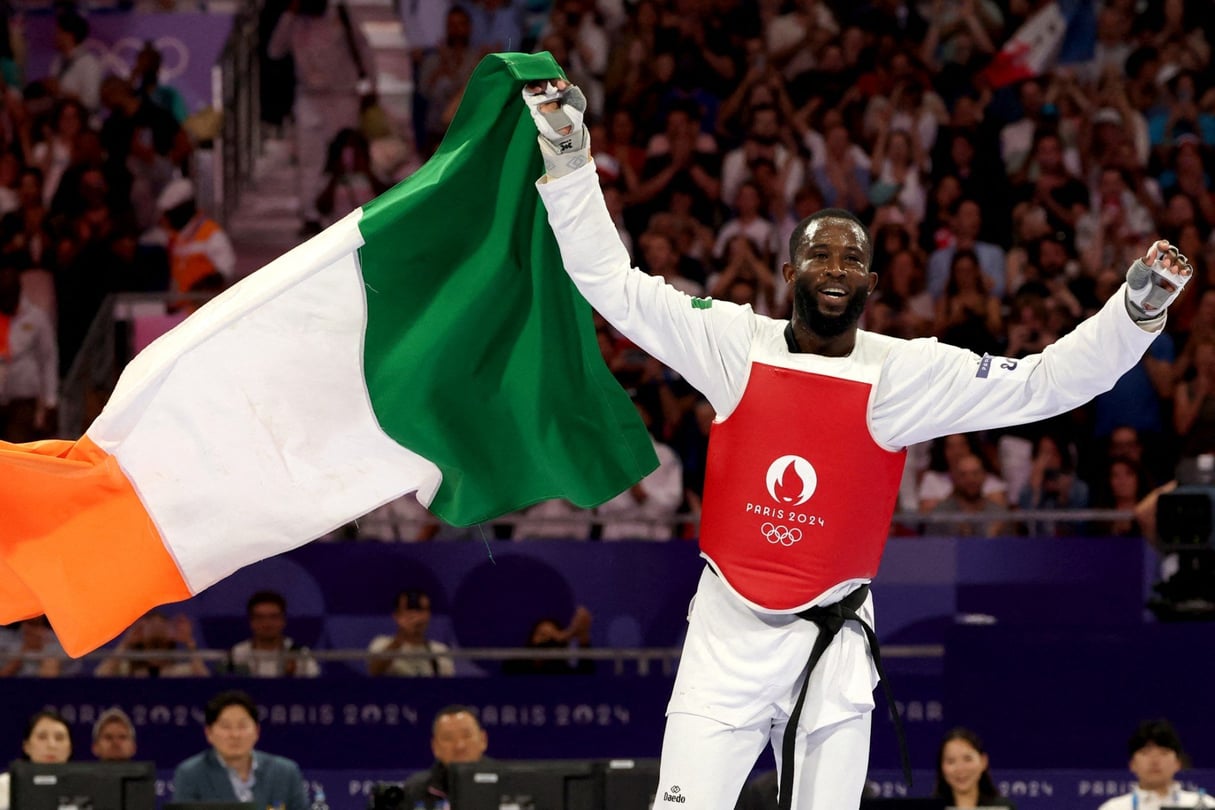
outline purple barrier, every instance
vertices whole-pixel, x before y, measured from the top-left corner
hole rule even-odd
[[[1215,715],[1215,694],[1211,689],[1211,652],[1215,647],[1215,622],[1171,625],[1153,624],[1116,629],[1061,627],[958,626],[947,637],[943,685],[948,723],[967,726],[978,731],[990,747],[993,761],[1012,768],[1027,768],[1049,763],[1062,767],[1102,767],[1127,761],[1126,741],[1139,721],[1161,716],[1172,720],[1195,763],[1208,767],[1215,763],[1215,738],[1209,727]],[[1062,615],[1085,597],[1077,595],[1073,601],[1055,603],[1054,608]]]
[[[703,567],[694,543],[532,541],[528,542],[475,541],[415,544],[315,543],[243,570],[179,607],[197,619],[205,646],[226,647],[248,634],[243,612],[248,595],[261,588],[279,589],[289,598],[290,633],[298,644],[314,647],[362,648],[378,633],[393,632],[389,613],[395,593],[404,588],[422,588],[431,593],[435,615],[432,633],[439,640],[465,647],[521,645],[535,621],[547,615],[566,622],[577,605],[586,605],[595,616],[591,639],[597,647],[677,647],[686,629],[686,610]],[[1053,621],[1084,625],[1136,625],[1141,622],[1146,558],[1142,543],[1123,539],[1000,539],[984,541],[898,537],[891,541],[874,587],[878,632],[884,643],[941,644],[959,614],[983,614],[1005,623]]]
[[[182,93],[189,111],[193,113],[211,104],[211,68],[218,62],[232,27],[232,15],[223,13],[170,12],[160,13],[106,12],[89,14],[90,35],[84,45],[100,59],[104,74],[128,75],[136,55],[147,40],[151,40],[162,54],[162,83],[173,86]],[[54,19],[49,15],[28,15],[25,21],[25,33],[28,50],[26,81],[47,78],[55,52],[53,46]]]
[[[42,707],[56,708],[70,724],[76,753],[87,759],[92,724],[103,709],[116,704],[129,713],[137,729],[139,756],[168,769],[205,747],[202,725],[203,707],[210,697],[223,689],[245,688],[258,703],[262,717],[261,747],[296,760],[307,776],[312,769],[418,769],[430,766],[430,723],[440,708],[457,702],[474,706],[489,737],[490,756],[513,759],[655,757],[660,753],[665,711],[673,680],[668,677],[615,677],[608,675],[481,678],[407,679],[329,678],[310,680],[222,678],[204,679],[11,679],[0,693],[0,741],[9,741],[0,752],[2,762],[15,758],[27,717]],[[939,681],[904,674],[891,666],[915,758],[930,763],[943,726]],[[897,767],[898,757],[890,724],[882,708],[874,718],[874,764]]]

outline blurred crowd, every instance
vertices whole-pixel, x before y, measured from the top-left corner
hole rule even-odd
[[[588,97],[592,150],[610,209],[637,265],[692,295],[735,301],[777,318],[788,317],[790,302],[782,271],[795,222],[823,206],[847,207],[870,224],[879,283],[863,317],[862,328],[906,338],[935,338],[1011,364],[1050,345],[1103,305],[1154,239],[1167,238],[1192,260],[1197,277],[1145,359],[1109,393],[1065,417],[1027,427],[950,437],[911,449],[899,507],[906,514],[1102,508],[1130,510],[1156,486],[1173,478],[1177,462],[1215,452],[1215,200],[1211,186],[1215,117],[1210,51],[1215,22],[1199,2],[991,0],[759,0],[556,0],[541,20],[529,2],[472,0],[434,4],[415,25],[432,36],[419,50],[415,137],[423,152],[435,145],[479,56],[513,41],[551,52]],[[663,463],[656,474],[592,515],[553,501],[518,516],[514,536],[604,537],[629,513],[642,521],[619,536],[694,536],[696,527],[673,516],[698,513],[712,408],[683,380],[600,321],[597,326],[604,358],[644,415]],[[1002,523],[955,520],[937,527],[948,534],[1140,534],[1138,520]],[[1010,72],[1001,51],[1024,25],[1033,31],[1050,13],[1067,26],[1065,41],[1034,70]],[[451,533],[416,519],[404,540]],[[900,533],[933,531],[933,523],[903,520]],[[402,503],[388,508],[394,517],[417,517],[417,507]]]
[[[236,260],[232,244],[217,222],[200,209],[194,178],[194,152],[207,141],[187,128],[188,114],[180,91],[160,83],[161,55],[150,42],[141,47],[127,75],[105,74],[95,51],[87,46],[91,25],[81,12],[67,5],[54,11],[54,57],[46,76],[27,76],[13,46],[19,38],[6,13],[2,19],[0,89],[0,438],[20,442],[56,436],[60,383],[71,367],[99,308],[109,293],[161,291],[199,292],[217,290],[233,278]]]
[[[787,240],[797,220],[824,206],[847,207],[869,223],[879,284],[864,313],[862,328],[907,338],[936,338],[1008,364],[1045,349],[1104,304],[1154,239],[1167,238],[1192,261],[1196,276],[1146,357],[1107,394],[1065,417],[1026,427],[949,437],[911,449],[901,497],[899,533],[933,532],[933,513],[1092,508],[1130,509],[1185,461],[1215,453],[1215,202],[1211,184],[1215,144],[1215,89],[1210,62],[1215,20],[1202,0],[435,0],[398,3],[415,73],[409,125],[388,139],[368,127],[369,50],[338,4],[313,1],[268,5],[263,34],[277,63],[296,61],[296,78],[262,71],[296,101],[262,111],[296,128],[297,148],[325,154],[296,157],[321,179],[300,174],[302,233],[310,233],[405,176],[435,150],[481,55],[497,50],[548,50],[586,93],[595,162],[617,227],[638,266],[689,293],[742,303],[772,317],[788,317]],[[128,76],[104,76],[81,44],[88,36],[87,19],[66,6],[57,12],[57,61],[50,76],[23,79],[11,48],[7,56],[0,135],[0,437],[21,441],[54,434],[58,387],[104,295],[119,290],[208,291],[232,281],[235,265],[231,242],[197,204],[191,154],[205,144],[183,127],[181,96],[159,82],[156,49],[147,46]],[[496,537],[694,537],[705,463],[712,408],[685,381],[600,321],[596,325],[604,358],[649,425],[661,464],[657,472],[592,514],[552,501],[512,517]],[[1023,521],[1015,526],[977,519],[940,525],[948,533],[1140,534],[1139,521]],[[407,499],[337,536],[457,537]],[[1018,75],[1001,53],[1018,32],[1052,14],[1067,28],[1061,44]],[[363,102],[320,123],[312,119],[334,93],[362,95]],[[345,66],[328,71],[311,56],[322,51]]]

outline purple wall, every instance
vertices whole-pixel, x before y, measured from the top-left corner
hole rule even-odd
[[[892,540],[875,588],[879,632],[885,644],[945,644],[945,658],[892,658],[887,665],[918,770],[931,770],[939,738],[953,724],[974,727],[988,742],[997,778],[1008,780],[1021,808],[1094,807],[1125,780],[1125,740],[1140,718],[1162,714],[1173,719],[1200,769],[1215,766],[1215,738],[1207,730],[1215,705],[1208,674],[1215,624],[1161,625],[1147,621],[1141,605],[1154,562],[1137,541],[1095,539],[1035,539],[973,540],[902,538]],[[141,751],[166,769],[202,747],[201,706],[213,692],[236,684],[249,689],[264,709],[263,747],[299,760],[309,779],[338,780],[326,790],[338,810],[355,810],[365,781],[404,773],[428,764],[427,724],[436,709],[450,702],[472,702],[483,715],[495,757],[656,757],[671,679],[659,673],[613,677],[606,666],[597,675],[558,677],[482,677],[494,667],[464,668],[468,677],[446,680],[375,680],[360,676],[361,664],[329,663],[321,681],[247,681],[227,678],[198,681],[10,680],[0,694],[0,758],[15,756],[23,718],[46,704],[69,713],[78,750],[87,751],[88,726],[100,708],[116,703],[130,711],[138,723]],[[290,634],[309,647],[363,648],[372,635],[392,630],[388,614],[397,589],[424,586],[435,598],[434,636],[457,646],[509,646],[521,643],[534,620],[547,614],[565,620],[580,603],[593,611],[595,646],[675,646],[681,641],[687,604],[702,566],[691,543],[489,542],[314,544],[246,569],[177,608],[194,617],[205,646],[224,647],[245,636],[244,601],[257,588],[276,588],[289,596]],[[874,721],[871,767],[895,792],[897,751],[887,714],[880,707]],[[916,795],[930,789],[930,773],[916,779]]]

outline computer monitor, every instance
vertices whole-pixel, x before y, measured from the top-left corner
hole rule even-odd
[[[649,810],[656,806],[655,801],[659,786],[658,782],[659,772],[657,759],[611,759],[599,763],[602,782],[601,794],[602,802],[600,806],[606,810]]]
[[[861,800],[860,810],[945,810],[947,803],[944,798],[922,798],[903,797],[899,798],[871,798]]]
[[[532,761],[496,761],[449,765],[449,799],[452,810],[595,810],[599,808],[595,763],[588,760],[536,760]]]
[[[162,810],[258,810],[258,806],[255,802],[215,801],[211,802],[201,801],[186,801],[182,802],[168,802],[163,805]]]
[[[40,764],[19,760],[10,764],[10,810],[155,810],[155,767],[153,762],[73,762],[57,764]]]

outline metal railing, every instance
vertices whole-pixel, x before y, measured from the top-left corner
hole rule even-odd
[[[213,293],[157,293],[111,293],[101,304],[69,369],[60,384],[59,422],[58,429],[60,437],[75,439],[81,435],[111,394],[122,370],[133,355],[127,332],[120,341],[118,323],[132,323],[141,307],[164,314],[174,305],[203,303],[213,297]]]
[[[561,648],[478,647],[474,648],[453,648],[439,652],[418,650],[369,653],[367,649],[299,649],[275,654],[259,653],[256,658],[258,664],[315,661],[319,663],[379,661],[398,659],[432,661],[439,659],[496,662],[519,661],[558,661],[585,660],[610,663],[613,675],[626,675],[633,664],[636,674],[644,676],[656,671],[668,676],[673,674],[681,654],[681,647],[633,648]],[[229,650],[214,649],[182,650],[155,651],[100,650],[74,660],[92,665],[103,661],[154,662],[161,664],[177,664],[199,661],[215,667],[220,675],[232,663]],[[940,658],[944,656],[944,646],[933,644],[893,644],[881,646],[883,659],[911,659]],[[32,652],[13,655],[27,661],[67,661],[61,653]]]
[[[916,530],[925,535],[949,534],[949,528],[980,523],[998,523],[1008,527],[1011,534],[1017,534],[1011,529],[1041,523],[1076,525],[1133,520],[1136,514],[1129,510],[1101,509],[1006,509],[981,514],[963,513],[925,513],[902,511],[894,513],[891,525]],[[700,513],[681,513],[665,518],[646,516],[598,516],[591,510],[584,510],[557,517],[538,517],[514,514],[480,524],[481,531],[492,538],[497,530],[513,530],[520,524],[544,527],[579,527],[580,537],[586,537],[594,525],[608,526],[614,522],[665,528],[699,525]],[[372,513],[355,521],[357,539],[403,539],[416,537],[425,529],[436,524],[447,525],[433,518],[395,516],[390,514]]]
[[[255,161],[260,152],[262,141],[260,110],[260,66],[259,62],[258,1],[243,3],[233,17],[233,27],[218,64],[212,68],[212,105],[223,114],[221,133],[213,143],[213,158],[216,163],[212,168],[214,180],[212,214],[226,226],[237,207],[243,186],[253,175]]]

